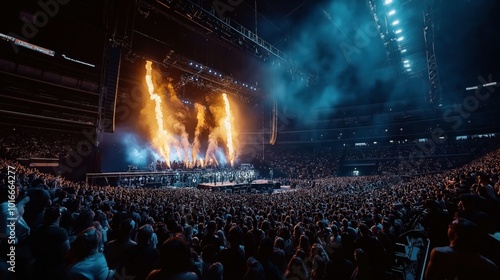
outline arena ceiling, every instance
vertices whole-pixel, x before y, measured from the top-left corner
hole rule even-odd
[[[146,0],[140,1],[49,0],[45,1],[17,1],[2,9],[0,33],[20,36],[28,41],[95,65],[95,72],[99,73],[105,39],[110,37],[117,29],[128,36],[128,50],[123,53],[122,75],[123,79],[133,79],[144,65],[135,63],[133,55],[148,56],[161,61],[170,53],[178,54],[261,89],[289,108],[312,108],[302,112],[306,115],[312,110],[335,107],[343,105],[382,103],[397,100],[421,100],[425,98],[427,75],[423,72],[414,79],[402,81],[388,61],[388,53],[378,35],[363,37],[373,21],[366,1],[329,0],[229,1],[194,1]],[[486,78],[491,75],[498,80],[500,39],[497,30],[500,20],[495,16],[500,10],[498,1],[489,0],[473,1],[462,0],[450,2],[432,1],[436,7],[436,53],[445,100],[451,103],[463,100],[465,86],[477,84],[479,75]],[[197,15],[175,15],[176,11],[166,9],[161,12],[131,7],[140,3],[160,3],[175,5],[192,2],[207,8],[214,8],[225,17],[239,23],[279,50],[284,52],[293,63],[293,69],[285,67],[279,69],[275,67],[273,58],[263,61],[262,56],[230,44],[195,22],[185,18]],[[390,3],[397,10],[401,20],[421,18],[424,1],[394,1]],[[412,30],[422,30],[421,22],[405,22]],[[174,20],[160,13],[171,13],[185,21]],[[170,73],[180,79],[181,72],[173,68]],[[372,1],[382,7],[387,1]],[[419,37],[418,31],[405,37]],[[423,54],[424,45],[415,46]],[[312,76],[311,80],[303,77],[300,73]],[[132,17],[135,31],[131,33]]]

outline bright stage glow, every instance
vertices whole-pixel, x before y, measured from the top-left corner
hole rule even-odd
[[[150,96],[150,100],[154,102],[155,106],[155,114],[156,126],[154,130],[155,137],[153,140],[153,144],[155,144],[159,152],[165,160],[170,168],[170,148],[168,144],[168,140],[170,137],[169,133],[164,127],[163,113],[162,106],[162,100],[161,96],[155,93],[155,87],[152,78],[152,62],[147,60],[146,65],[146,77],[145,77],[148,90]]]
[[[385,0],[384,4],[387,5],[392,3],[392,0]]]
[[[399,24],[399,20],[396,20],[392,22],[393,27],[394,26]]]
[[[234,165],[238,154],[236,122],[233,107],[227,94],[222,94],[219,98],[207,100],[207,106],[195,103],[193,108],[189,105],[193,104],[179,98],[171,82],[161,83],[153,69],[151,61],[147,61],[145,78],[149,95],[144,108],[141,113],[149,133],[149,144],[162,160],[170,167],[173,161],[184,164],[185,168],[203,167],[207,164],[215,166],[228,163]],[[191,143],[187,124],[195,120],[194,138]],[[136,149],[129,152],[134,156],[143,159],[145,150]],[[204,141],[208,145],[204,158],[200,155]],[[209,135],[202,135],[202,131],[207,131]],[[226,145],[219,148],[219,142]],[[209,118],[213,123],[207,122]],[[209,138],[202,140],[203,136]]]
[[[388,15],[391,16],[397,13],[396,12],[395,10],[392,10],[388,12]]]
[[[407,51],[407,49],[403,49],[402,48],[401,53],[406,53]]]
[[[155,161],[162,158],[152,147],[143,143],[136,134],[130,133],[125,133],[121,138],[121,143],[125,149],[125,155],[127,163],[139,166],[144,166],[148,165],[151,161]]]
[[[232,168],[232,166],[234,166],[235,153],[233,143],[233,127],[232,115],[229,100],[226,93],[222,94],[222,95],[224,102],[225,114],[224,123],[224,127],[226,131],[226,138],[227,146],[229,153],[229,160]]]
[[[402,29],[398,29],[393,32],[396,34],[398,34],[402,32]]]
[[[405,37],[400,37],[398,38],[397,39],[398,43],[399,42],[403,40],[404,38]]]

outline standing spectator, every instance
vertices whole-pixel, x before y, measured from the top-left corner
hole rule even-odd
[[[45,183],[43,179],[38,178],[32,181],[31,187],[27,189],[27,194],[30,198],[29,202],[26,204],[25,209],[24,217],[27,223],[31,230],[35,230],[43,224],[44,214],[45,208],[51,205],[51,198],[49,193],[46,189]]]
[[[373,273],[380,279],[385,271],[387,262],[387,255],[381,243],[378,239],[374,237],[372,232],[365,223],[361,223],[359,229],[360,237],[356,240],[355,244],[356,248],[361,248],[366,256]]]
[[[136,280],[142,280],[146,278],[149,273],[158,266],[159,252],[153,246],[154,243],[153,238],[154,233],[152,225],[146,224],[141,227],[138,231],[137,238],[137,244],[130,247],[125,251],[124,264],[123,268],[127,275],[134,276]],[[118,271],[122,271],[120,268]]]
[[[286,279],[295,280],[308,280],[309,278],[309,272],[304,262],[300,256],[296,255],[294,255],[289,262],[285,273],[285,277]]]
[[[128,248],[138,244],[132,240],[131,235],[132,231],[135,229],[136,225],[135,221],[129,218],[125,220],[121,223],[117,238],[108,242],[104,247],[104,254],[106,258],[108,264],[111,269],[116,269],[122,265],[125,257],[125,253]]]
[[[16,276],[20,277],[27,272],[24,268],[28,266],[32,261],[32,257],[29,249],[28,242],[30,233],[30,229],[23,218],[24,208],[25,204],[29,201],[29,197],[25,197],[19,201],[14,209],[12,209],[12,202],[9,201],[12,196],[7,185],[0,185],[0,262],[7,263],[6,255],[10,253],[10,248],[15,243],[16,249],[16,264],[18,268],[17,274]],[[15,279],[10,277],[14,275],[11,272],[7,271],[7,268],[1,267],[0,272],[1,279]],[[8,238],[11,236],[12,224],[11,224],[13,218],[14,220],[15,236],[14,243]],[[19,192],[17,188],[13,198],[17,201]]]
[[[277,280],[282,279],[283,276],[279,269],[272,261],[272,256],[274,251],[274,247],[273,242],[270,238],[266,237],[262,239],[259,245],[257,255],[257,260],[263,265],[265,275],[265,279],[270,280]]]
[[[261,263],[258,261],[253,257],[249,257],[246,263],[246,272],[243,278],[241,279],[246,280],[265,280],[265,275],[264,270]]]
[[[370,260],[369,262],[368,256],[363,249],[359,248],[357,248],[356,250],[355,248],[354,258],[356,262],[356,266],[353,273],[351,277],[351,280],[364,280],[379,279],[374,276],[373,271],[370,265]]]
[[[443,211],[439,205],[435,200],[431,199],[427,199],[424,203],[424,207],[427,208],[427,213],[424,217],[422,223],[423,226],[427,232],[429,239],[431,243],[430,246],[432,247],[443,246],[448,244],[447,231],[447,226],[452,219],[448,213]]]
[[[311,260],[312,265],[311,268],[311,280],[322,280],[327,279],[326,276],[327,270],[327,266],[330,261],[330,259],[323,247],[320,243],[314,243],[311,248],[309,257]]]
[[[114,276],[114,271],[109,268],[105,258],[100,249],[100,247],[102,236],[100,229],[96,226],[92,226],[80,232],[73,243],[67,257],[66,280],[78,280],[82,279],[95,280],[111,280]]]
[[[202,248],[207,245],[211,244],[219,247],[222,246],[222,241],[216,233],[217,229],[216,223],[214,220],[210,220],[212,221],[209,221],[207,227],[206,232],[202,238],[201,241],[200,246],[201,244]]]
[[[216,256],[216,260],[221,263],[224,269],[224,279],[241,279],[245,273],[246,267],[245,268],[246,262],[245,253],[241,246],[243,242],[243,230],[238,226],[236,225],[231,227],[229,231],[229,243],[228,247],[221,250]]]
[[[278,236],[277,236],[274,241],[274,250],[272,258],[272,262],[276,264],[281,273],[285,273],[287,265],[287,260],[285,252],[285,243],[284,239]]]
[[[182,237],[177,235],[166,240],[162,245],[160,249],[159,268],[150,272],[146,279],[147,280],[199,280],[198,276],[193,272],[191,270],[192,265],[191,256],[191,251],[186,241]]]
[[[40,279],[63,279],[63,276],[65,264],[64,258],[69,251],[70,245],[67,232],[64,228],[59,227],[59,223],[61,215],[59,207],[54,206],[49,208],[45,211],[44,218],[44,224],[35,230],[30,238],[30,246],[35,260],[33,270],[33,274]]]
[[[448,236],[450,242],[448,246],[434,248],[431,252],[429,262],[425,270],[425,280],[431,280],[458,279],[479,279],[491,280],[500,278],[499,270],[495,263],[478,253],[478,246],[477,226],[473,223],[464,219],[459,218],[454,220],[449,227],[448,232]]]

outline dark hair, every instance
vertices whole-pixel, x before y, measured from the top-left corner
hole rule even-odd
[[[120,223],[120,228],[118,232],[118,238],[122,240],[125,239],[130,238],[130,236],[135,227],[135,222],[133,219],[129,218],[127,219],[126,219]]]
[[[237,225],[231,227],[228,233],[228,239],[229,243],[233,246],[237,246],[242,244],[243,242],[243,230]]]
[[[58,206],[52,206],[45,209],[44,214],[44,223],[45,225],[49,225],[55,222],[61,215],[61,214],[60,210]]]
[[[172,275],[184,272],[189,272],[191,268],[191,251],[186,241],[180,236],[176,235],[166,240],[162,245],[160,249],[160,265],[163,273],[170,275]]]
[[[74,229],[77,234],[91,226],[93,222],[95,216],[95,212],[93,210],[89,209],[85,209],[80,212],[75,221],[75,225]]]
[[[138,230],[137,237],[138,244],[147,244],[150,240],[154,232],[153,229],[152,225],[148,224],[145,224]]]
[[[70,250],[67,257],[68,259],[68,267],[76,263],[97,252],[99,247],[101,243],[102,236],[102,232],[98,226],[90,226],[78,234],[73,242]]]
[[[451,222],[449,226],[448,235],[450,240],[455,248],[461,251],[470,252],[475,252],[478,250],[477,246],[479,241],[478,230],[478,228],[476,224],[467,220],[462,218],[458,218]]]
[[[31,184],[31,187],[36,187],[40,186],[44,184],[44,180],[40,178],[36,178],[38,179],[33,180]]]
[[[270,259],[273,253],[274,247],[273,240],[272,240],[268,237],[266,237],[261,240],[261,241],[258,248],[258,252],[257,253],[258,257],[257,259],[262,262],[262,261],[266,261]]]

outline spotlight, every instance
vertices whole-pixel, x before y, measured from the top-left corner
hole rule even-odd
[[[392,22],[393,27],[394,26],[399,24],[399,20],[396,20]]]
[[[406,53],[407,51],[407,49],[403,49],[402,51],[401,49],[401,53]]]
[[[387,5],[392,3],[392,0],[385,0],[384,4]]]
[[[392,10],[388,12],[388,15],[391,16],[395,14],[397,12],[394,10]]]
[[[403,40],[404,38],[405,37],[400,37],[398,38],[397,39],[398,43],[399,42]]]
[[[403,63],[409,63],[409,60],[404,60]]]
[[[396,29],[394,33],[397,34],[401,33],[403,31],[400,29],[397,30]]]

